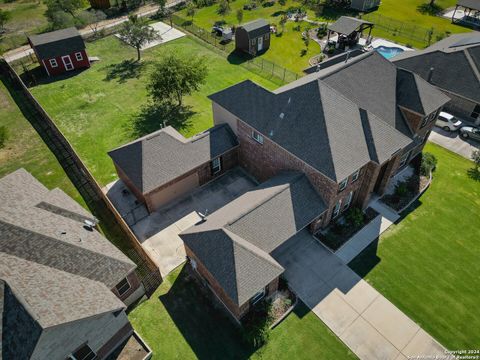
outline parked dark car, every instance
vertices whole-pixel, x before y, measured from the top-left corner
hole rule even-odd
[[[464,126],[459,130],[462,137],[466,139],[471,139],[480,142],[480,129],[474,127],[468,126]]]

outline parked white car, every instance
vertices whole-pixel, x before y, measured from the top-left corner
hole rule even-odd
[[[444,112],[440,112],[440,113],[436,120],[435,125],[442,128],[443,130],[448,131],[455,131],[459,129],[462,125],[462,122],[449,113]]]

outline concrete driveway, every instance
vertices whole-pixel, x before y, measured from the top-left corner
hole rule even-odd
[[[480,143],[472,140],[466,139],[461,138],[458,131],[454,132],[449,132],[439,128],[435,127],[432,131],[430,135],[428,140],[443,147],[464,157],[471,160],[471,155],[474,150],[480,149]]]
[[[411,356],[445,356],[444,348],[409,318],[354,272],[337,257],[314,239],[306,229],[273,252],[273,257],[286,269],[285,274],[290,286],[300,298],[360,359],[372,360],[377,359],[405,359]]]

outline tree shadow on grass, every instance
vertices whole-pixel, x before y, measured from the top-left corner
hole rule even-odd
[[[201,284],[199,278],[195,275],[187,264],[182,270],[170,289],[167,293],[159,298],[174,323],[199,359],[248,359],[255,350],[243,342],[240,330],[233,322],[215,300],[205,285]]]
[[[106,70],[106,76],[104,81],[109,81],[116,80],[120,83],[123,83],[130,79],[136,78],[137,80],[140,76],[149,63],[148,61],[137,61],[133,59],[128,59],[121,62],[117,64],[112,64],[104,67],[103,69]]]
[[[169,125],[178,130],[183,130],[189,128],[191,125],[191,118],[195,113],[190,106],[184,105],[180,106],[166,102],[162,103],[150,103],[142,107],[138,113],[134,115],[132,120],[127,127],[127,131],[135,138],[141,137],[151,133]]]
[[[440,13],[444,10],[444,8],[436,4],[430,5],[431,4],[427,2],[417,6],[417,11],[424,15],[428,15],[435,16]]]

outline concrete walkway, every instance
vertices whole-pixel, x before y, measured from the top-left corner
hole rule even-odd
[[[395,222],[401,217],[378,200],[378,199],[374,199],[369,205],[380,214],[357,233],[337,250],[335,253],[346,265],[352,260],[371,243],[374,241]]]
[[[313,238],[305,229],[273,253],[274,258],[286,269],[285,274],[289,285],[307,306],[361,359],[370,360],[389,360],[406,359],[410,357],[447,359],[444,348],[414,322],[353,271],[341,260]]]

